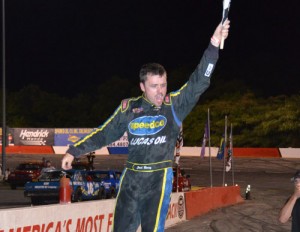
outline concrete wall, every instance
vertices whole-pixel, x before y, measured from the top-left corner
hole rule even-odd
[[[220,208],[231,205],[244,202],[244,200],[240,194],[240,186],[232,186],[230,187],[214,187],[210,188],[210,187],[199,190],[187,192],[185,193],[186,205],[186,216],[187,220],[197,216],[202,215],[214,209]]]
[[[92,231],[107,232],[112,230],[113,215],[115,204],[115,199],[111,199],[107,200],[102,200],[65,204],[57,204],[41,206],[26,207],[22,208],[4,209],[0,209],[0,232],[14,232],[19,231],[26,232],[24,231],[33,232],[48,232],[61,231],[59,232]],[[172,193],[171,202],[169,206],[169,211],[166,222],[166,227],[169,227],[175,224],[186,220],[185,200],[184,193]]]
[[[103,200],[64,204],[58,204],[8,209],[0,209],[0,232],[26,231],[43,232],[47,232],[58,231],[62,232],[85,231],[92,231],[107,232],[112,230],[113,215],[115,204],[115,199]],[[240,190],[238,186],[230,187],[217,187],[207,188],[200,190],[183,193],[172,193],[169,209],[165,226],[166,228],[196,216],[201,215],[211,210],[218,208],[243,202],[243,200],[240,195]],[[142,231],[139,227],[138,232]]]

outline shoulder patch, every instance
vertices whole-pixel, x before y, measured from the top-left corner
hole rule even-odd
[[[121,111],[123,112],[127,110],[128,108],[130,99],[129,98],[127,99],[122,100],[121,105]]]
[[[123,99],[121,103],[121,111],[122,113],[128,110],[128,109],[132,103],[130,102],[134,102],[139,100],[140,98],[141,100],[141,96],[136,98],[131,98]]]
[[[170,94],[167,94],[165,97],[164,101],[166,104],[170,104],[171,102]]]

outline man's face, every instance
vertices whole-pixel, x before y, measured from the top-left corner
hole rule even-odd
[[[147,99],[156,106],[161,106],[164,100],[167,90],[167,78],[166,74],[162,75],[163,76],[157,75],[152,75],[148,74],[145,83],[140,83],[140,87],[144,94]]]

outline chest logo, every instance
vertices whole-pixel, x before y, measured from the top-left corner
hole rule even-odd
[[[164,116],[160,115],[156,116],[147,116],[139,117],[131,121],[128,126],[129,132],[134,135],[140,135],[138,136],[148,135],[152,135],[157,133],[163,129],[166,125],[167,124],[167,120]]]

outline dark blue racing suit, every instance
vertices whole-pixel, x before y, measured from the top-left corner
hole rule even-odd
[[[292,230],[290,231],[295,232],[299,232],[300,230],[300,197],[295,203],[295,204],[292,211]]]
[[[127,232],[136,231],[140,223],[143,231],[164,231],[164,226],[166,217],[168,210],[172,188],[172,182],[173,176],[172,165],[176,140],[182,122],[196,104],[201,94],[209,87],[210,81],[210,77],[215,67],[218,57],[218,49],[210,44],[204,53],[200,63],[190,77],[187,83],[182,86],[178,91],[167,94],[161,107],[156,107],[143,96],[123,100],[120,105],[109,119],[103,124],[69,148],[67,152],[76,157],[100,148],[117,140],[127,131],[128,137],[128,160],[121,179],[119,193],[117,197],[114,215],[114,220],[113,231],[118,232]]]

